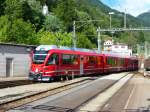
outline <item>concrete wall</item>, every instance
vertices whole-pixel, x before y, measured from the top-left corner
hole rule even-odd
[[[28,76],[29,71],[30,67],[30,61],[31,63],[30,56],[29,57],[30,53],[28,50],[29,50],[29,47],[22,46],[10,45],[1,45],[0,43],[0,77],[6,77],[6,60],[7,58],[11,58],[12,60],[12,72],[11,77],[15,77],[18,76],[16,77],[20,76],[18,77],[24,76]]]

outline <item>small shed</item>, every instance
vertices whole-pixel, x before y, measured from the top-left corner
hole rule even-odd
[[[29,71],[31,62],[30,54],[31,52],[36,46],[30,45],[24,45],[14,44],[4,43],[0,43],[0,77],[21,77],[28,76]]]

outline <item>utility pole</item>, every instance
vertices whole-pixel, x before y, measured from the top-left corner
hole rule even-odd
[[[76,23],[77,22],[73,21],[73,48],[76,49]]]
[[[148,56],[148,44],[146,40],[145,43],[145,60]]]
[[[98,53],[101,53],[101,36],[100,27],[98,27],[97,31],[98,37],[98,41],[97,39],[98,45]]]
[[[126,14],[126,10],[125,8],[124,17],[124,28],[126,28],[127,21]]]
[[[138,58],[140,55],[141,49],[139,44],[137,44],[137,52]]]
[[[112,27],[112,15],[115,13],[113,12],[109,12],[110,18],[110,30]]]
[[[111,20],[112,22],[111,14],[110,15],[110,30],[112,27]]]

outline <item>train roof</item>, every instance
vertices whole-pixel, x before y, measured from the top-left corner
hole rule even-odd
[[[97,54],[99,54],[98,51],[94,50],[87,49],[79,48],[73,48],[62,46],[57,47],[56,45],[41,45],[37,47],[36,50],[38,51],[39,50],[43,50],[47,51],[52,50],[59,50],[63,51],[61,50],[65,51],[69,51],[72,52],[70,51],[77,52],[90,53],[94,54],[92,53]]]
[[[98,51],[97,50],[93,50],[80,48],[74,48],[76,49],[72,48],[63,46],[59,46],[59,47],[55,45],[42,45],[38,46],[35,50],[40,51],[38,50],[43,50],[47,51],[51,50],[52,52],[52,50],[56,52],[59,52],[64,53],[64,52],[68,53],[77,54],[92,55],[101,55],[113,57],[122,58],[127,58],[136,59],[136,57],[130,56],[124,56],[112,54],[102,54],[98,53]]]
[[[103,54],[106,56],[115,57],[124,58],[137,59],[137,57],[133,56],[125,56],[113,54]]]

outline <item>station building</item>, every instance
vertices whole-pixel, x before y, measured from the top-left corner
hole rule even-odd
[[[28,76],[29,71],[31,62],[30,54],[32,49],[33,49],[37,46],[24,45],[12,44],[0,43],[0,78],[9,77],[21,77]]]

